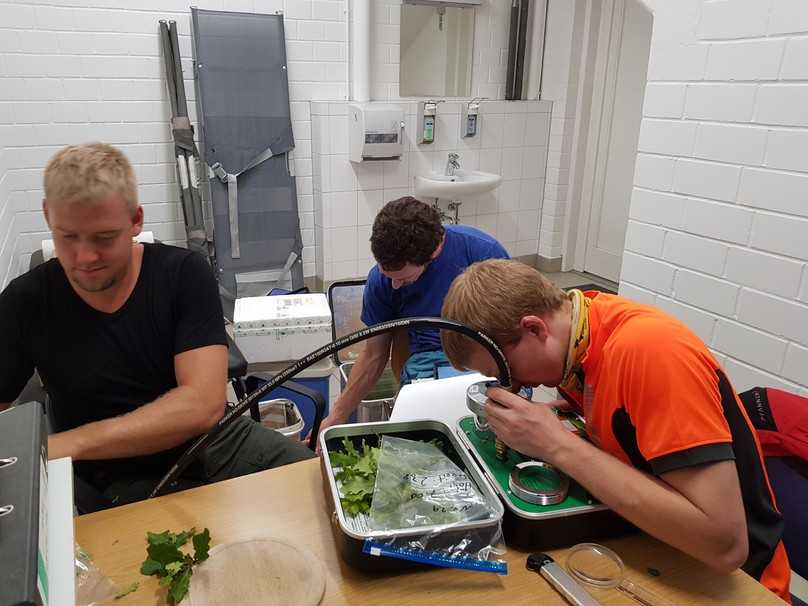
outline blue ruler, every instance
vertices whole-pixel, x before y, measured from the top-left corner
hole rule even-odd
[[[363,553],[374,556],[386,556],[435,566],[468,570],[482,572],[490,572],[502,575],[507,575],[507,563],[503,561],[491,561],[465,557],[449,557],[439,553],[388,545],[367,538],[363,545]]]

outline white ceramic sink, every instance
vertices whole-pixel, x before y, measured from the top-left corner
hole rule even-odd
[[[414,189],[417,196],[428,198],[440,198],[450,200],[461,200],[465,197],[489,191],[497,187],[503,178],[499,175],[480,171],[458,169],[453,176],[435,173],[415,177]]]

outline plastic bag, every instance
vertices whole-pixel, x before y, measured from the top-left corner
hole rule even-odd
[[[95,566],[90,555],[83,551],[80,546],[75,544],[76,606],[91,606],[104,603],[115,598],[119,591],[118,587]]]
[[[373,530],[373,538],[366,542],[364,550],[373,555],[385,555],[437,565],[505,573],[507,565],[495,557],[503,555],[501,527],[489,505],[471,478],[432,443],[409,440],[383,435],[368,525]],[[421,528],[423,532],[411,532]]]

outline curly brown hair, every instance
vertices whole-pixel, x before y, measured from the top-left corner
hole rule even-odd
[[[441,223],[440,216],[436,209],[410,196],[406,196],[387,203],[379,212],[374,221],[370,240],[372,253],[381,268],[390,271],[398,271],[408,263],[414,265],[426,265],[441,242],[445,231]]]

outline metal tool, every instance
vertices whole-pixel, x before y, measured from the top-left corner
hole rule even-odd
[[[549,464],[541,461],[527,461],[518,464],[513,468],[509,476],[509,488],[516,496],[527,502],[539,505],[551,505],[559,503],[566,499],[569,488],[569,481],[568,477]]]
[[[528,569],[538,573],[542,576],[564,597],[566,601],[575,606],[600,606],[599,602],[580,585],[548,555],[543,553],[534,553],[528,556],[526,564]]]
[[[571,547],[566,560],[566,568],[573,577],[586,585],[600,589],[617,589],[644,606],[671,606],[670,602],[647,589],[637,585],[625,578],[625,565],[617,553],[607,547],[593,543],[582,543]]]

